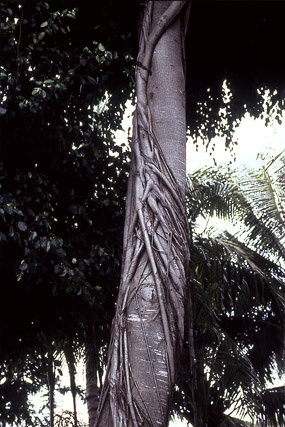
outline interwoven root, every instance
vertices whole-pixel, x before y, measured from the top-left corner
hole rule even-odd
[[[188,228],[184,200],[176,180],[167,163],[159,142],[153,130],[151,110],[147,98],[147,87],[153,50],[161,35],[184,6],[186,2],[174,1],[151,31],[152,2],[147,3],[144,17],[138,62],[142,64],[136,71],[137,106],[133,121],[132,166],[128,188],[126,222],[122,276],[116,314],[114,321],[105,383],[100,403],[100,409],[97,426],[150,426],[167,425],[170,399],[175,378],[177,359],[182,343],[184,331],[184,309],[186,293],[186,271],[189,258]]]

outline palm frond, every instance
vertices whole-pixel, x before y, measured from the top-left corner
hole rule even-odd
[[[210,180],[207,174],[210,173],[209,168],[201,171],[201,175],[197,173],[191,177],[188,177],[187,196],[186,196],[188,211],[191,217],[191,221],[196,221],[198,215],[204,216],[209,215],[211,216],[215,214],[218,218],[228,219],[232,217],[234,210],[234,202],[236,194],[236,186],[232,183],[226,181]]]
[[[258,420],[260,426],[263,427],[277,427],[281,426],[285,424],[285,386],[281,386],[264,390],[261,396],[261,402],[262,400],[260,416]]]
[[[251,170],[245,169],[237,173],[240,190],[250,205],[243,212],[243,222],[248,228],[246,240],[248,244],[253,239],[258,246],[261,252],[265,250],[274,251],[285,260],[285,252],[284,248],[285,240],[283,231],[285,223],[281,207],[285,205],[280,202],[279,191],[279,187],[269,173],[263,169],[257,170]]]
[[[285,266],[285,237],[283,232],[284,228],[285,184],[285,156],[280,156],[276,159],[258,170],[244,169],[232,169],[228,167],[216,168],[209,168],[198,171],[188,180],[189,188],[187,194],[187,206],[190,213],[191,221],[196,221],[199,214],[205,217],[211,217],[215,214],[217,218],[222,218],[230,220],[232,224],[240,224],[236,234],[250,247],[254,243],[256,251],[265,256],[271,255],[271,259],[278,259],[279,264]]]
[[[274,366],[281,368],[284,343],[283,337],[284,323],[284,301],[285,261],[284,238],[282,231],[284,227],[285,168],[280,168],[281,164],[285,165],[285,156],[280,155],[268,160],[266,165],[257,172],[245,170],[241,172],[227,168],[208,168],[194,174],[189,181],[187,205],[192,235],[191,248],[194,332],[198,371],[202,372],[200,380],[207,383],[208,415],[215,418],[220,426],[246,426],[245,422],[224,413],[231,408],[239,416],[250,415],[253,420],[257,414],[262,414],[264,402],[261,398],[261,392],[266,382],[270,380]],[[226,231],[227,226],[217,229],[212,221],[202,232],[198,231],[197,226],[199,215],[207,219],[214,217],[229,221],[236,230],[233,234]],[[187,386],[184,391],[187,396]]]

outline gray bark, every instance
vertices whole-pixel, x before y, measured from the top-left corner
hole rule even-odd
[[[184,45],[183,40],[185,31],[184,22],[179,19],[175,19],[171,24],[163,35],[158,41],[154,49],[151,66],[152,74],[149,78],[147,89],[149,106],[152,113],[152,122],[155,134],[159,136],[159,142],[167,162],[170,168],[173,172],[181,190],[183,197],[185,193],[186,175],[186,133],[185,100],[185,78]],[[154,3],[152,26],[153,28],[161,15],[164,13],[171,2],[163,1]],[[183,19],[187,18],[186,12]]]
[[[184,25],[188,2],[147,2],[145,9],[138,60],[142,65],[137,68],[136,75],[137,105],[133,125],[132,162],[128,188],[124,243],[124,252],[122,274],[116,314],[114,320],[105,382],[100,400],[98,417],[96,426],[128,427],[145,426],[167,426],[174,384],[184,332],[184,309],[187,292],[186,287],[187,264],[189,259],[188,248],[188,229],[184,203],[185,181],[185,154],[186,132],[185,117],[184,32]]]

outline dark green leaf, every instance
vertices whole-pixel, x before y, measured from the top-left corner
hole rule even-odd
[[[38,39],[39,41],[43,39],[45,36],[45,32],[41,32],[38,37]]]
[[[98,49],[102,52],[106,51],[105,50],[105,46],[104,48],[103,44],[99,43],[98,45]]]
[[[89,82],[95,85],[97,84],[96,80],[91,76],[89,75],[88,74],[87,78]]]
[[[17,225],[18,225],[18,227],[20,230],[21,231],[25,232],[27,229],[28,228],[26,223],[22,221],[19,221]]]
[[[19,267],[20,270],[22,271],[26,271],[28,267],[28,264],[26,262],[22,261]]]

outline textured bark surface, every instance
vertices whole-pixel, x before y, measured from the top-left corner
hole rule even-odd
[[[159,142],[167,162],[170,168],[174,173],[183,195],[185,191],[186,161],[186,149],[185,94],[185,75],[184,52],[184,45],[183,40],[186,26],[183,21],[187,21],[187,14],[184,10],[184,16],[180,19],[175,19],[164,34],[158,41],[154,49],[151,66],[152,74],[149,78],[147,89],[149,107],[151,111],[153,129],[156,135],[159,136]],[[164,1],[160,2],[155,2],[153,11],[152,28],[154,27],[160,16],[164,13],[171,2]]]
[[[185,150],[186,136],[185,113],[185,83],[183,54],[184,34],[184,25],[189,3],[177,1],[173,2],[148,2],[145,7],[138,59],[139,66],[136,72],[137,105],[133,123],[132,162],[128,188],[122,275],[116,313],[114,320],[105,382],[100,400],[97,426],[168,426],[169,412],[177,366],[184,333],[184,310],[186,294],[186,272],[189,259],[188,248],[188,230],[184,202],[185,180]]]

